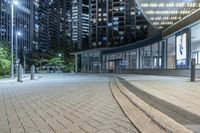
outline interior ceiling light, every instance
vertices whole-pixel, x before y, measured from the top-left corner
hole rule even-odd
[[[169,0],[165,1],[161,0],[154,0],[152,3],[152,0],[137,0],[137,3],[141,6],[139,6],[144,14],[154,26],[156,28],[161,30],[175,23],[184,17],[196,10],[200,8],[200,0],[178,0],[180,1]]]

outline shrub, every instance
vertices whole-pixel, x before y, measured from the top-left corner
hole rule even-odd
[[[8,44],[4,42],[5,43],[0,42],[0,75],[8,75],[10,71],[10,64],[11,66],[10,56],[9,45]]]
[[[6,59],[0,59],[0,75],[8,75],[10,71],[10,69],[11,61]]]

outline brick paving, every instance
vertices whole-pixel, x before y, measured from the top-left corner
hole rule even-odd
[[[120,77],[120,82],[129,90],[132,92],[138,97],[151,106],[160,111],[168,116],[172,118],[179,123],[183,125],[200,124],[200,116],[199,116],[184,109],[177,106],[172,103],[167,102],[152,95],[138,88],[125,80],[121,78]]]
[[[109,79],[105,77],[101,77],[96,75],[83,75],[63,74],[58,75],[42,75],[43,78],[35,81],[30,81],[28,80],[23,83],[18,83],[14,81],[0,81],[0,133],[137,133],[137,131],[127,118],[123,113],[113,97],[110,91],[109,86]]]
[[[130,75],[123,74],[117,76],[124,78],[126,81],[121,80],[122,83],[132,92],[144,101],[158,110],[167,115],[179,123],[184,125],[186,127],[191,129],[196,133],[200,133],[200,83],[200,79],[196,79],[196,82],[190,82],[190,79],[186,77],[166,76],[146,75],[128,74]]]

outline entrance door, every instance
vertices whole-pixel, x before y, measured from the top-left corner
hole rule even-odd
[[[117,59],[115,60],[110,60],[109,63],[110,65],[109,69],[111,73],[119,74],[122,73],[122,59]]]
[[[122,60],[115,60],[115,73],[117,74],[121,74],[122,72]]]

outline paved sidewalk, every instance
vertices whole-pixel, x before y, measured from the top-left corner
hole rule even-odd
[[[137,133],[137,131],[123,113],[113,97],[110,91],[109,84],[109,79],[105,77],[101,77],[96,75],[91,75],[81,74],[77,75],[73,74],[53,74],[49,75],[42,75],[43,78],[33,81],[28,80],[23,83],[19,83],[11,80],[7,82],[6,81],[0,82],[0,133],[71,133],[116,133]]]
[[[117,75],[123,78],[133,85],[142,91],[141,91],[140,91],[135,88],[132,93],[135,93],[144,100],[148,100],[146,102],[154,106],[162,112],[167,113],[167,115],[172,117],[172,118],[188,127],[189,127],[197,131],[200,131],[199,119],[200,117],[200,81],[194,82],[189,82],[189,78],[179,77],[167,77],[161,76],[141,75]],[[126,86],[130,88],[131,86],[127,84]],[[142,90],[143,91],[148,93],[147,94],[143,93]],[[158,98],[160,99],[155,99]],[[196,113],[196,118],[195,116]]]

